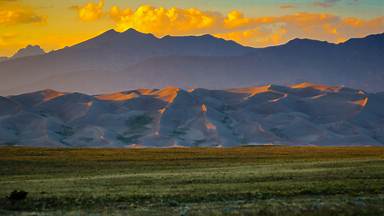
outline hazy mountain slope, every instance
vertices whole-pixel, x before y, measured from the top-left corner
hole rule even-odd
[[[51,90],[47,90],[7,97],[0,97],[0,145],[48,146],[123,147],[217,146],[230,146],[262,144],[313,145],[384,145],[384,93],[369,94],[363,91],[339,86],[316,85],[311,83],[301,83],[292,86],[268,85],[264,86],[221,90],[195,89],[187,90],[171,87],[160,89],[140,89],[92,96],[78,93],[63,93]]]
[[[22,58],[25,57],[41,55],[45,54],[45,52],[40,46],[36,45],[28,45],[28,46],[17,51],[11,58],[12,59]]]
[[[108,90],[108,86],[113,86],[121,80],[129,80],[130,74],[110,76],[132,65],[138,63],[155,56],[229,56],[240,55],[251,52],[254,49],[244,47],[231,41],[227,41],[207,35],[197,37],[193,36],[189,37],[171,37],[157,38],[150,34],[143,34],[131,29],[119,34],[113,30],[104,33],[97,37],[74,46],[55,51],[42,56],[25,58],[4,62],[0,64],[0,74],[6,78],[1,81],[0,93],[5,95],[29,91],[44,88],[53,88],[68,91],[77,90],[83,92],[104,92]],[[105,78],[109,77],[108,85],[106,85]],[[90,78],[86,82],[81,79]],[[121,89],[127,89],[126,85]],[[112,89],[116,92],[117,88]]]
[[[159,87],[159,84],[185,86],[189,87],[222,88],[244,86],[269,83],[284,84],[305,81],[310,81],[336,85],[343,85],[375,91],[383,90],[384,73],[383,72],[384,46],[380,46],[384,41],[384,34],[360,39],[353,39],[343,44],[337,45],[317,41],[296,39],[284,45],[262,49],[255,49],[251,55],[232,57],[160,57],[147,60],[132,67],[128,67],[122,74],[132,74],[132,85],[140,84]]]
[[[0,62],[6,61],[8,60],[12,60],[16,59],[21,58],[32,56],[43,55],[45,54],[45,52],[41,47],[37,45],[33,46],[34,45],[29,45],[19,50],[12,56],[8,58],[9,57],[1,57],[0,55]]]
[[[382,91],[384,78],[383,70],[384,66],[384,34],[373,35],[358,39],[353,39],[338,45],[318,41],[303,39],[296,39],[280,46],[259,49],[244,47],[231,41],[222,40],[209,35],[185,37],[176,37],[168,36],[161,38],[157,38],[150,34],[143,34],[131,29],[122,33],[118,33],[112,30],[77,45],[43,55],[23,58],[0,63],[0,73],[2,77],[0,81],[0,95],[7,95],[33,91],[44,88],[49,88],[72,92],[77,91],[93,94],[145,87],[154,88],[161,88],[168,85],[179,86],[184,88],[197,87],[216,89],[271,83],[286,84],[304,81],[309,81],[335,85],[345,85],[357,88],[361,88],[371,91]]]

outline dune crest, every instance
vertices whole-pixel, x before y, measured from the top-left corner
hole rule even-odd
[[[295,84],[290,86],[291,88],[298,89],[310,88],[321,91],[330,91],[335,92],[339,91],[342,87],[340,86],[335,86],[321,85],[308,82],[302,82],[304,83]]]
[[[100,100],[113,101],[124,101],[129,100],[138,96],[136,93],[132,92],[127,93],[119,92],[117,93],[107,94],[103,95],[99,95],[95,96],[96,98]]]

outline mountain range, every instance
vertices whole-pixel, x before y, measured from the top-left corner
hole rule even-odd
[[[245,47],[232,41],[223,40],[210,35],[194,36],[167,36],[159,38],[151,34],[140,33],[132,28],[124,32],[108,31],[96,37],[73,46],[43,54],[13,59],[0,62],[0,95],[6,96],[12,94],[35,91],[46,88],[69,92],[77,91],[89,94],[95,94],[139,88],[162,88],[166,86],[176,86],[187,89],[194,88],[223,89],[268,84],[288,85],[305,81],[330,85],[343,85],[372,92],[384,91],[384,34],[370,35],[364,38],[351,39],[343,43],[338,44],[306,39],[295,39],[283,45],[264,48]]]
[[[187,90],[173,87],[158,89],[140,89],[97,95],[46,90],[0,98],[0,145],[44,146],[57,147],[189,147],[194,146],[227,147],[246,145],[340,145],[344,146],[359,145],[384,145],[384,93],[368,93],[364,91],[340,86],[319,85],[305,82],[289,86],[272,85],[214,90],[199,88]]]

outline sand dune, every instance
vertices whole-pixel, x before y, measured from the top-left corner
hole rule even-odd
[[[363,91],[340,86],[320,85],[306,82],[290,86],[270,85],[219,90],[198,89],[186,90],[174,87],[168,87],[161,89],[140,89],[92,96],[78,93],[65,93],[52,90],[45,90],[31,93],[0,98],[0,145],[6,145],[81,147],[125,147],[129,148],[156,147],[181,147],[200,146],[223,147],[246,145],[282,144],[287,145],[384,145],[384,93],[369,94]]]

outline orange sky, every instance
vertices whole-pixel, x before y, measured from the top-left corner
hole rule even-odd
[[[0,0],[0,56],[10,56],[18,49],[29,44],[38,44],[48,51],[77,43],[95,36],[109,29],[113,28],[119,31],[123,31],[129,28],[134,28],[141,32],[152,33],[160,37],[166,35],[189,35],[212,34],[218,37],[234,40],[247,46],[261,47],[280,44],[297,37],[324,40],[337,43],[353,37],[360,37],[370,34],[384,32],[384,13],[384,5],[376,0],[367,0],[364,4],[362,0],[285,1],[275,0],[268,1],[262,0],[217,1],[213,0],[205,5],[198,0],[192,1],[135,1],[107,0],[83,1],[69,0],[65,1],[57,0],[53,1],[37,0]]]

